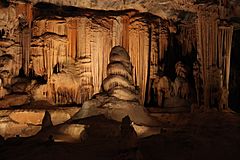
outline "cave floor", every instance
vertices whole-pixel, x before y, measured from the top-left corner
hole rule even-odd
[[[176,159],[181,160],[204,160],[208,159],[215,160],[234,160],[240,159],[240,115],[237,113],[227,113],[212,112],[208,113],[201,113],[181,114],[176,117],[173,115],[160,116],[164,122],[161,129],[160,134],[138,139],[138,148],[144,160],[172,160]],[[69,143],[57,142],[51,143],[37,139],[40,135],[29,138],[14,138],[6,140],[2,146],[0,146],[0,160],[21,160],[32,159],[41,160],[45,159],[68,160],[74,159],[93,160],[112,160],[117,156],[119,151],[118,144],[118,138],[114,137],[114,133],[119,127],[120,123],[105,119],[102,117],[95,117],[81,121],[80,123],[90,124],[89,136],[85,141],[77,143]]]

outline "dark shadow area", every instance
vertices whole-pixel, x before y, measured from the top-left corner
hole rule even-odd
[[[231,57],[231,66],[230,73],[229,90],[229,107],[233,110],[237,112],[240,112],[240,53],[240,30],[235,30],[233,35],[233,39]]]
[[[0,0],[0,8],[3,7],[3,8],[7,8],[9,5],[9,0]]]
[[[37,9],[35,9],[35,14],[34,16],[35,18],[40,16],[40,14],[42,18],[47,17],[48,17],[48,19],[52,16],[68,17],[85,16],[89,17],[108,16],[113,16],[126,15],[130,12],[138,12],[138,11],[133,9],[129,10],[113,11],[112,10],[106,11],[101,10],[101,11],[83,8],[81,8],[70,6],[59,6],[54,4],[42,2],[40,2],[33,6]]]
[[[5,34],[5,30],[3,29],[1,30],[0,31],[0,39],[3,39],[3,37]]]
[[[111,17],[113,16],[122,16],[127,15],[133,17],[137,17],[136,20],[145,22],[148,21],[153,21],[153,20],[161,18],[157,16],[150,13],[146,12],[139,13],[139,11],[135,9],[119,10],[120,11],[112,10],[95,10],[91,9],[81,8],[70,6],[61,6],[49,3],[41,2],[40,2],[34,5],[35,9],[34,14],[34,19],[45,19],[43,18],[52,19],[50,18],[55,19],[64,20],[65,17],[70,17],[85,16],[88,18],[96,19],[100,17],[108,18],[110,19],[115,17]],[[136,14],[130,14],[132,13],[138,13]],[[96,23],[98,23],[97,20]],[[134,22],[133,20],[132,23]]]
[[[176,159],[181,160],[210,160],[215,159],[219,160],[234,159],[240,159],[239,150],[240,140],[239,136],[240,128],[239,124],[240,120],[238,114],[230,113],[205,113],[189,114],[186,116],[181,115],[174,121],[169,122],[164,125],[164,127],[159,129],[159,134],[154,135],[143,138],[139,138],[137,145],[139,151],[142,156],[142,160],[157,160],[161,159],[166,160],[172,160]],[[1,155],[0,159],[7,160],[40,160],[44,159],[71,160],[79,159],[84,160],[120,160],[115,158],[120,154],[119,139],[121,124],[122,123],[107,119],[103,116],[94,116],[92,117],[71,122],[75,124],[86,124],[90,126],[87,132],[87,137],[84,141],[73,143],[57,142],[55,135],[45,130],[35,136],[26,138],[18,136],[4,140],[0,136],[0,151]],[[126,160],[122,158],[121,160]]]
[[[165,76],[170,79],[173,84],[177,76],[176,74],[176,70],[175,65],[180,61],[187,67],[188,71],[188,73],[187,80],[190,86],[191,90],[191,99],[193,99],[193,101],[197,101],[195,99],[196,92],[195,94],[195,83],[193,75],[193,64],[197,59],[197,50],[193,45],[191,53],[183,53],[182,45],[180,41],[178,40],[179,32],[175,33],[177,34],[170,34],[169,41],[169,43],[167,51],[165,51],[163,60],[158,62],[158,76],[163,77],[161,76]],[[157,107],[159,106],[157,102],[157,96],[155,92],[154,91],[153,84],[154,84],[153,80],[150,79],[150,75],[148,75],[148,80],[147,85],[149,90],[146,91],[146,97],[148,97],[150,93],[150,100],[146,100],[144,105],[147,107]],[[149,61],[149,68],[151,64]],[[150,68],[148,73],[150,74]],[[160,70],[160,69],[160,68],[164,70]],[[163,102],[164,104],[164,100],[163,98]],[[150,50],[149,53],[151,53]]]
[[[47,84],[47,76],[46,74],[42,75],[36,75],[34,70],[33,69],[29,69],[29,74],[27,77],[26,74],[25,75],[24,70],[22,66],[19,71],[19,73],[18,77],[23,78],[28,78],[30,80],[36,80],[38,84]]]

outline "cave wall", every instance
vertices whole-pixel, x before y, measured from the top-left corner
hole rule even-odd
[[[87,8],[94,8],[93,4],[99,7],[100,3],[86,2],[87,7],[84,10],[81,7],[82,2],[78,4],[70,4],[72,6],[56,5],[55,1],[50,3],[24,2],[17,1],[11,2],[8,6],[0,8],[0,43],[1,47],[0,52],[1,60],[5,63],[4,67],[0,67],[2,83],[5,88],[14,84],[18,75],[29,77],[38,81],[39,77],[45,84],[38,85],[29,94],[36,100],[46,100],[53,104],[66,104],[75,103],[80,104],[100,91],[102,82],[107,74],[107,65],[109,62],[109,54],[112,47],[119,45],[124,47],[129,53],[133,67],[133,79],[135,87],[140,89],[140,101],[142,104],[149,99],[152,82],[159,77],[159,71],[164,71],[166,76],[170,76],[172,82],[178,75],[175,64],[179,61],[185,61],[190,68],[189,73],[194,82],[192,83],[198,104],[215,105],[215,99],[219,99],[222,93],[219,89],[225,87],[228,91],[230,68],[231,47],[233,27],[226,19],[237,16],[234,11],[237,10],[237,6],[232,12],[230,5],[200,5],[197,7],[192,2],[187,4],[191,6],[186,13],[186,9],[182,1],[175,2],[177,5],[181,4],[183,10],[177,19],[170,15],[169,20],[160,18],[159,16],[165,17],[157,11],[156,15],[144,12],[140,12],[129,7],[130,2],[126,1],[127,8],[115,8],[113,1],[109,2],[110,8],[114,8],[116,11],[102,10],[92,10]],[[199,66],[197,77],[193,75],[194,65],[192,64],[196,59]],[[175,40],[177,41],[179,47],[176,47]],[[177,21],[181,16],[181,21]],[[176,21],[181,24],[176,25]],[[148,11],[152,13],[153,9]],[[191,60],[188,62],[189,56]]]
[[[18,45],[18,49],[14,48],[12,54],[15,62],[18,63],[12,65],[12,74],[10,79],[17,76],[23,72],[25,76],[43,77],[48,83],[39,87],[32,93],[35,100],[46,100],[52,103],[58,104],[75,103],[79,104],[88,99],[94,94],[100,92],[102,82],[107,74],[107,65],[109,62],[109,54],[112,47],[119,45],[124,47],[129,53],[133,66],[133,72],[134,85],[140,87],[140,100],[143,105],[144,101],[148,76],[152,77],[157,74],[158,67],[157,66],[159,59],[163,59],[163,53],[167,47],[168,36],[169,30],[167,25],[167,21],[155,16],[151,19],[149,14],[141,14],[134,11],[115,12],[101,13],[101,11],[92,11],[76,10],[77,16],[73,15],[63,16],[65,11],[62,12],[60,17],[57,12],[50,13],[40,7],[34,6],[30,3],[13,3],[7,8],[3,9],[9,11],[5,14],[13,17],[10,19],[3,19],[8,23],[15,23],[15,28],[11,30],[10,25],[4,25],[2,28],[9,32],[13,32],[12,35],[7,35],[1,42],[12,39],[14,45]],[[1,54],[9,54],[7,50]]]
[[[206,8],[197,12],[198,16],[196,24],[197,29],[197,41],[198,57],[198,61],[200,64],[201,76],[202,84],[198,85],[201,86],[204,94],[197,97],[203,101],[199,103],[204,104],[206,108],[209,108],[219,106],[221,110],[223,106],[228,107],[229,82],[231,64],[230,64],[232,44],[232,40],[234,27],[231,23],[227,22],[227,20],[230,14],[230,9],[223,6],[219,6],[218,8]],[[197,92],[201,92],[198,89]]]
[[[11,84],[11,79],[19,74],[19,70],[22,68],[27,68],[30,47],[31,35],[32,9],[32,5],[28,4],[24,4],[20,3],[21,4],[9,5],[5,7],[1,6],[0,13],[0,29],[1,33],[0,40],[0,47],[1,45],[0,52],[1,60],[3,63],[0,69],[1,77],[3,81],[3,85],[6,86]]]
[[[91,18],[85,16],[75,17],[68,17],[63,20],[52,20],[48,19],[34,20],[33,27],[33,37],[38,36],[37,41],[45,34],[52,34],[66,38],[66,40],[54,38],[49,36],[49,40],[43,37],[44,41],[51,44],[47,44],[48,48],[37,45],[32,45],[36,42],[32,41],[31,53],[36,55],[32,58],[34,69],[36,74],[43,75],[45,70],[50,80],[53,73],[53,68],[58,64],[65,67],[65,71],[68,68],[75,67],[75,71],[72,71],[74,76],[79,76],[78,82],[79,86],[78,87],[74,86],[73,88],[77,89],[86,86],[88,94],[87,99],[90,98],[92,94],[99,93],[103,79],[106,78],[107,70],[107,65],[109,62],[109,54],[112,47],[119,45],[124,47],[129,53],[133,66],[133,77],[135,86],[139,86],[141,95],[140,100],[144,104],[149,67],[149,56],[156,57],[152,66],[156,66],[158,62],[158,56],[162,51],[166,50],[167,44],[166,45],[167,38],[161,35],[166,35],[167,33],[161,33],[160,29],[155,29],[150,33],[149,30],[152,25],[160,25],[160,18],[157,19],[151,22],[144,20],[144,16],[140,15],[133,17],[126,15],[110,16],[107,17],[103,16]],[[80,89],[76,94],[80,94],[81,97],[85,95],[86,91]],[[37,28],[43,28],[40,26],[45,26],[45,31],[38,31]],[[157,37],[150,40],[150,34],[154,34]],[[161,46],[156,46],[157,41],[161,41]],[[76,102],[81,103],[86,99],[84,97],[84,99]],[[157,69],[156,67],[153,74],[157,74]],[[164,32],[168,32],[168,28],[165,27],[166,31]],[[75,94],[76,99],[80,98],[76,95]],[[55,84],[56,91],[58,87]],[[63,56],[57,56],[64,54]],[[36,56],[37,53],[40,56]]]

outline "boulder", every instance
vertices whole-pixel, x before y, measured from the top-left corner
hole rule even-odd
[[[86,125],[76,124],[63,124],[58,130],[58,132],[62,133],[61,134],[69,136],[76,140],[84,140],[85,134],[86,134],[85,130],[87,127]]]
[[[15,135],[24,136],[31,136],[35,134],[40,130],[39,127],[41,126],[34,126],[37,128],[35,128],[36,130],[32,129],[34,130],[28,130],[26,133],[26,131],[29,126],[26,124],[21,124],[9,121],[10,122],[1,122],[0,125],[0,135],[1,135],[6,138],[13,137],[17,136]]]
[[[160,129],[161,131],[160,127],[152,127],[144,126],[133,124],[132,125],[137,134],[138,138],[142,138],[147,137],[154,135],[160,134]]]
[[[42,123],[43,118],[45,113],[44,112],[43,110],[26,110],[18,111],[20,110],[15,110],[11,113],[10,113],[9,117],[14,121],[20,124],[26,124],[41,125]]]
[[[21,133],[19,135],[22,137],[29,137],[37,134],[42,128],[41,126],[37,126],[29,125],[28,127],[23,129]]]
[[[99,100],[95,99],[91,99],[93,100],[85,101],[80,111],[75,114],[72,118],[73,120],[85,118],[98,115],[105,114],[106,110],[105,111],[102,107],[101,108],[102,104]]]
[[[64,108],[63,111],[68,114],[71,116],[69,117],[73,117],[77,112],[80,112],[78,111],[82,108],[78,107],[73,107],[69,108]]]
[[[49,112],[51,119],[52,123],[54,126],[60,124],[64,123],[65,122],[71,118],[71,116],[66,112],[62,110],[51,110],[47,111]]]

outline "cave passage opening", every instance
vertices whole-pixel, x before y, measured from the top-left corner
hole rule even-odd
[[[171,86],[171,92],[174,92],[174,82],[177,77],[176,70],[176,65],[178,62],[182,62],[185,66],[187,68],[188,72],[186,79],[191,89],[191,98],[190,96],[191,101],[196,101],[195,96],[196,98],[195,88],[194,90],[195,83],[193,75],[193,63],[197,61],[197,50],[195,46],[191,46],[193,47],[189,53],[185,53],[183,47],[185,46],[179,40],[178,35],[179,37],[179,33],[171,33],[170,35],[168,48],[166,52],[164,54],[164,59],[160,61],[159,62],[158,71],[158,75],[164,77],[165,75],[168,79]],[[158,97],[156,92],[154,88],[154,80],[152,80],[149,75],[148,78],[148,82],[147,86],[149,87],[146,91],[146,98],[144,104],[145,107],[161,107],[158,103]],[[163,100],[161,108],[162,107],[173,107],[176,105],[174,104],[171,106],[164,106],[165,101],[163,97],[162,102]],[[174,95],[170,95],[175,97],[174,93],[170,93]]]

